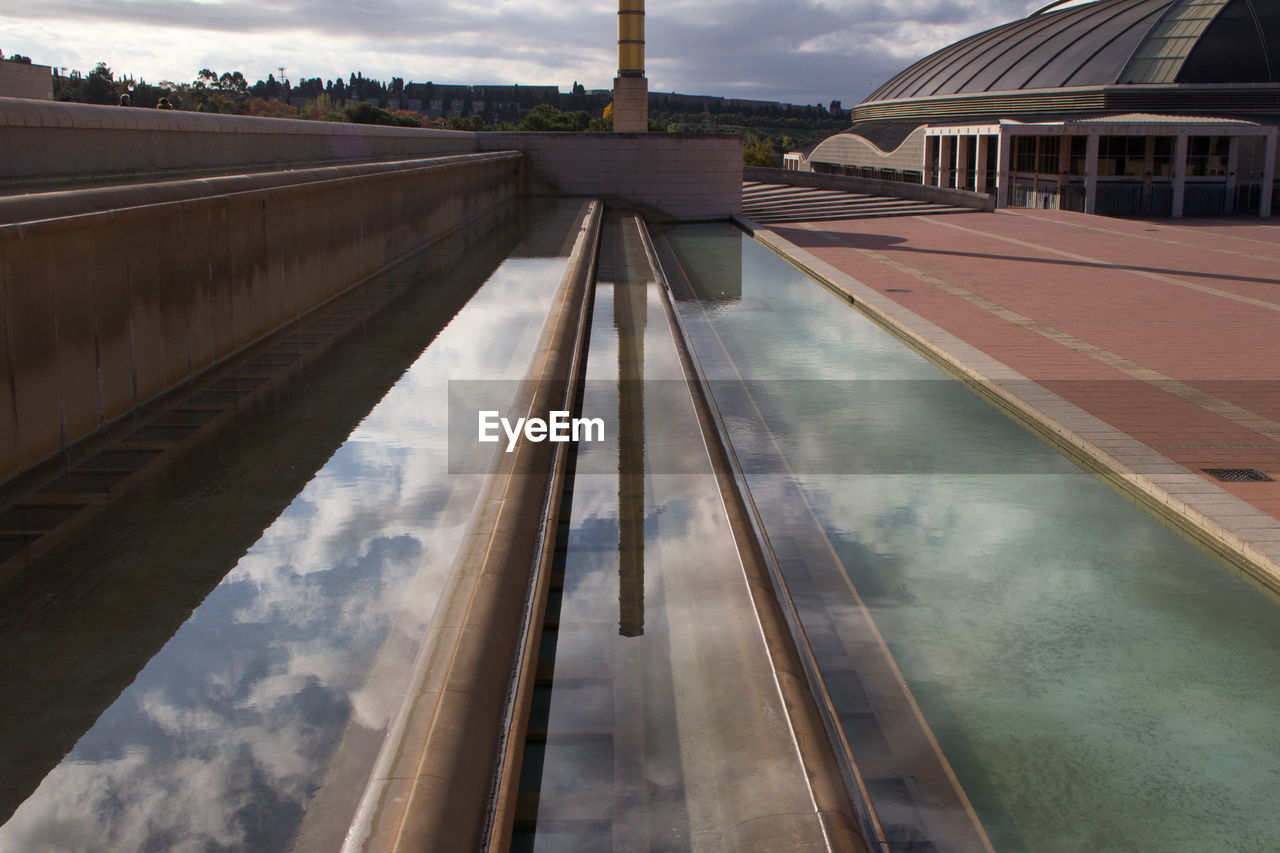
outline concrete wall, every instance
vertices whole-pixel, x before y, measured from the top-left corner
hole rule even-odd
[[[994,209],[994,198],[988,194],[892,181],[884,181],[844,176],[755,167],[745,167],[742,174],[745,180],[811,187],[877,195],[914,200],[934,202],[989,211]]]
[[[175,171],[428,156],[477,150],[476,133],[241,116],[0,98],[0,180],[31,179],[67,179],[126,174],[134,176]]]
[[[9,98],[34,99],[52,101],[52,67],[48,66],[15,62],[7,60],[0,60],[0,97]]]
[[[280,187],[278,175],[253,176],[263,187],[238,185],[235,191],[142,204],[0,225],[0,481],[29,467],[176,386],[374,272],[406,252],[519,193],[522,156],[509,152],[380,164],[346,176],[319,169],[292,173],[296,181]],[[115,188],[127,203],[136,187]]]
[[[0,198],[0,481],[151,400],[437,234],[523,190],[596,197],[687,220],[724,219],[741,212],[741,143],[736,137],[629,134],[469,133],[45,102],[0,97],[0,187],[38,189],[74,188]],[[240,169],[223,177],[177,180],[168,171],[204,173]],[[419,158],[460,151],[474,152],[429,165]],[[82,182],[116,178],[122,185],[85,188]],[[314,163],[353,160],[348,166],[314,168]]]
[[[644,206],[676,219],[724,219],[741,211],[741,141],[732,136],[647,134],[477,133],[223,115],[0,98],[0,149],[8,155],[0,159],[0,186],[20,187],[36,182],[43,189],[111,176],[163,179],[169,172],[193,172],[425,156],[475,151],[520,150],[528,155],[532,191],[596,197]]]
[[[742,150],[740,138],[727,136],[650,134],[625,134],[481,133],[480,144],[486,150],[518,149],[527,155],[531,191],[603,198],[608,201],[641,205],[676,219],[687,220],[726,219],[741,212]]]

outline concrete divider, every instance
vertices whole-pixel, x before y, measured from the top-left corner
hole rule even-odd
[[[523,651],[536,659],[538,647],[522,644],[531,579],[549,573],[555,521],[549,514],[559,500],[557,477],[564,475],[551,461],[566,445],[522,441],[511,454],[500,454],[472,518],[418,656],[408,696],[389,733],[344,846],[345,853],[401,853],[431,850],[477,850],[483,845],[491,815],[495,767],[501,762],[509,692]],[[562,282],[555,295],[530,370],[514,408],[520,415],[544,417],[549,410],[569,408],[563,398],[572,387],[581,354],[580,343],[602,207],[595,201],[583,219]]]
[[[40,218],[0,226],[0,481],[34,465],[298,317],[414,249],[519,193],[523,156],[513,151],[337,169],[254,175],[235,179],[179,182],[182,186],[121,187],[93,196],[29,197],[8,203],[8,212],[23,219],[23,212]]]
[[[743,180],[748,181],[782,184],[931,202],[988,211],[994,210],[994,198],[989,194],[894,181],[887,181],[847,176],[758,167],[743,167]]]

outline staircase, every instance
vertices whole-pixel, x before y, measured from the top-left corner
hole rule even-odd
[[[753,181],[743,181],[743,216],[761,224],[775,224],[929,214],[973,212],[970,208],[929,201],[919,201],[884,196]]]

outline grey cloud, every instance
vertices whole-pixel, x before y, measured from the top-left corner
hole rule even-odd
[[[152,0],[48,0],[3,11],[5,17],[72,22],[127,22],[131,25],[178,28],[207,35],[211,56],[236,57],[233,34],[277,34],[296,53],[311,40],[328,64],[342,63],[344,67],[306,69],[309,76],[333,77],[360,70],[382,78],[395,74],[414,80],[567,85],[593,68],[600,79],[581,80],[591,88],[610,84],[615,17],[609,9],[498,7],[479,8],[455,2],[415,3],[400,0],[306,3],[295,0],[201,2]],[[854,103],[912,60],[885,50],[884,42],[916,28],[925,33],[941,25],[961,34],[976,32],[1023,15],[1044,4],[1032,0],[951,0],[891,2],[884,0],[797,0],[730,2],[723,0],[654,3],[648,15],[649,70],[656,89],[825,104],[831,97]],[[448,69],[474,67],[477,60],[536,68],[543,79],[460,80]],[[390,68],[387,56],[420,56],[413,68]],[[129,56],[107,57],[113,67],[129,70]]]

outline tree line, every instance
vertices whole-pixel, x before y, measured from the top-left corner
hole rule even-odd
[[[251,84],[241,71],[219,73],[203,68],[191,82],[162,81],[154,85],[128,75],[117,76],[103,61],[90,72],[54,76],[54,99],[97,104],[117,104],[122,94],[129,94],[134,107],[152,108],[164,97],[178,110],[420,127],[424,126],[473,131],[498,130],[556,132],[608,131],[612,129],[611,98],[608,92],[589,92],[576,80],[568,94],[553,86],[474,86],[407,82],[398,76],[385,83],[354,71],[347,79],[304,78],[295,84],[272,74]],[[850,114],[835,100],[829,107],[735,100],[716,97],[655,93],[650,100],[650,130],[654,132],[737,134],[744,139],[744,158],[751,165],[777,165],[783,152],[813,144],[847,126]]]

